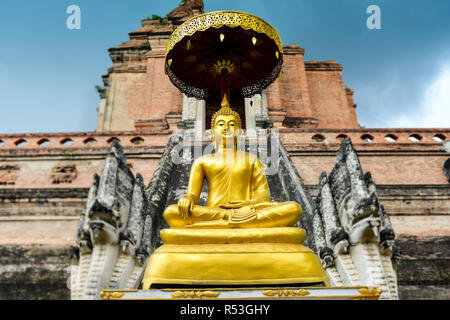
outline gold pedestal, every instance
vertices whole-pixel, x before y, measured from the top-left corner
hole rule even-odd
[[[146,268],[143,281],[143,289],[148,290],[153,284],[218,286],[229,285],[268,285],[324,283],[329,286],[329,280],[316,254],[310,249],[304,246],[305,230],[297,228],[262,228],[260,229],[203,229],[199,230],[179,229],[169,229],[161,231],[161,235],[164,245],[153,253]]]

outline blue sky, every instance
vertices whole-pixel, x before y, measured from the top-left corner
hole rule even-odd
[[[355,99],[360,125],[367,127],[450,127],[450,0],[412,0],[408,1],[390,0],[278,0],[205,0],[205,11],[234,10],[250,12],[264,19],[277,29],[285,45],[295,43],[306,49],[305,60],[323,60],[334,59],[344,65],[343,75],[345,84],[355,90]],[[101,77],[112,64],[106,50],[128,40],[128,33],[140,27],[140,20],[155,14],[164,16],[178,4],[180,0],[141,0],[119,1],[97,0],[2,0],[0,4],[0,133],[95,131],[99,98],[93,87],[102,83]],[[74,4],[81,8],[81,30],[70,30],[66,28],[67,7]],[[369,30],[365,24],[369,15],[365,12],[369,5],[378,5],[381,10],[381,30]]]

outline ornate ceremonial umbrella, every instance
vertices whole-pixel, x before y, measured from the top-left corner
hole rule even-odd
[[[187,21],[175,30],[168,41],[166,49],[166,61],[165,70],[174,85],[188,96],[203,99],[213,91],[220,91],[222,96],[229,93],[229,89],[241,89],[244,97],[249,97],[264,90],[277,78],[280,73],[283,61],[282,43],[276,30],[270,25],[258,17],[247,13],[232,11],[219,11],[199,15]]]

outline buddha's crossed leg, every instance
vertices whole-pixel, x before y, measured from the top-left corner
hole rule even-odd
[[[164,213],[164,217],[170,227],[177,228],[259,228],[282,227],[287,227],[295,225],[301,216],[302,211],[300,206],[295,202],[290,201],[282,203],[263,203],[247,206],[237,209],[230,209],[214,208],[196,205],[191,210],[189,216],[186,220],[182,219],[178,209],[178,205],[172,205],[167,208]]]

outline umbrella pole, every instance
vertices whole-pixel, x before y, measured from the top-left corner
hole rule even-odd
[[[222,101],[225,94],[227,97],[228,101],[230,101],[230,87],[229,83],[228,70],[224,69],[223,69],[221,73],[220,85],[221,93],[220,101]]]

